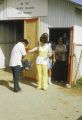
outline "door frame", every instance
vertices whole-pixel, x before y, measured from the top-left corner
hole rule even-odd
[[[70,49],[69,54],[68,67],[68,82],[69,84],[73,84],[73,66],[74,52],[74,28],[72,27],[70,27]]]
[[[74,50],[74,41],[73,43],[74,39],[74,27],[52,27],[48,29],[68,29],[70,33],[69,32],[70,36],[70,40],[69,51],[68,66],[68,70],[67,81],[68,84],[72,84],[73,82],[73,64]]]

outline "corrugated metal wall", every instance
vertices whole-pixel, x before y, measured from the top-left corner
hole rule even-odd
[[[4,54],[6,62],[6,66],[10,65],[9,64],[9,60],[12,47],[14,45],[16,38],[16,30],[14,26],[12,25],[6,24],[8,23],[4,24],[4,22],[0,22],[0,47],[2,50]]]
[[[82,14],[77,12],[76,13],[75,6],[75,5],[67,0],[48,0],[48,16],[44,17],[40,17],[40,34],[42,34],[44,32],[49,32],[49,29],[47,28],[52,27],[60,27],[58,28],[62,27],[64,28],[67,27],[72,27],[74,25],[82,26]],[[6,12],[7,6],[6,7],[7,3],[7,0],[4,0],[2,4],[0,4],[0,20],[8,20]],[[10,51],[8,50],[11,46],[10,42],[9,44],[5,44],[6,41],[7,40],[3,41],[4,44],[0,44],[0,45],[3,49],[5,53],[5,50]],[[3,35],[3,37],[5,32],[2,31],[4,31],[3,27],[1,32],[0,30],[0,33],[4,34]],[[5,34],[9,35],[9,32],[8,34],[9,30],[7,30],[8,32]],[[11,18],[14,19],[22,19],[20,18]],[[10,40],[12,39],[8,39],[7,42]],[[1,38],[0,40],[1,42]],[[15,31],[14,32],[15,34]]]
[[[48,17],[41,17],[41,26],[40,24],[41,28],[41,33],[46,32],[48,31],[48,27],[70,27],[74,25],[77,25],[82,26],[82,15],[81,13],[77,13],[75,10],[75,8],[74,4],[73,4],[70,2],[66,0],[48,0],[49,5],[48,9],[49,7],[48,12]]]
[[[45,32],[49,32],[49,29],[47,28],[51,27],[55,27],[59,28],[63,27],[61,28],[67,27],[71,27],[75,25],[77,25],[81,27],[82,27],[82,15],[81,11],[80,13],[76,11],[75,6],[74,4],[68,1],[64,0],[49,0],[49,6],[48,17],[41,17],[41,33]],[[79,45],[77,50],[75,46],[74,49],[74,53],[75,55],[73,63],[73,72],[72,76],[73,80],[76,80],[80,78],[81,76],[82,78],[82,60],[81,58],[80,64],[79,64],[79,60],[76,59],[80,57],[80,47]],[[78,69],[78,64],[79,66],[79,67]],[[78,52],[79,50],[79,54]]]
[[[79,44],[74,44],[74,57],[73,61],[74,59],[73,64],[74,62],[73,69],[73,80],[76,80],[80,78],[81,76],[82,78],[82,44],[77,45]]]
[[[7,8],[6,4],[7,6],[7,0],[4,0],[0,5],[0,20],[1,20],[5,19],[3,20],[7,19],[7,13],[6,15],[7,11],[6,13]]]
[[[48,32],[48,27],[70,27],[74,25],[77,25],[82,26],[82,14],[77,12],[76,13],[75,6],[75,5],[67,0],[48,0],[48,16],[46,17],[40,17],[41,25],[40,23],[41,30],[40,28],[41,32],[41,33],[46,32]],[[8,20],[6,12],[7,6],[6,7],[7,3],[7,0],[4,0],[2,4],[0,4],[0,20]],[[23,19],[21,18],[11,18],[14,19]]]

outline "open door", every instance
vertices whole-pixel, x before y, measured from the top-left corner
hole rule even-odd
[[[24,20],[24,38],[29,39],[29,44],[30,42],[29,47],[30,49],[35,47],[38,43],[39,37],[39,18],[34,18],[32,19]],[[36,66],[35,61],[36,61],[37,53],[30,53],[32,54],[28,54],[28,61],[29,59],[32,63],[32,66],[30,70],[29,71],[25,71],[24,69],[23,75],[25,78],[34,79],[36,80],[37,76]]]
[[[50,28],[49,31],[49,39],[53,44],[54,42],[56,47],[57,43],[59,37],[63,37],[64,33],[68,34],[67,35],[67,39],[68,43],[67,52],[68,57],[67,58],[65,69],[63,69],[65,72],[65,76],[64,80],[66,80],[63,82],[71,84],[73,77],[73,71],[72,73],[73,69],[73,56],[74,52],[73,49],[74,51],[74,46],[73,41],[74,37],[73,39],[74,35],[72,34],[74,34],[74,30],[73,27],[69,28],[61,28],[57,27],[59,28]],[[58,79],[62,79],[63,81],[62,76],[62,72],[61,68],[55,63],[55,64],[52,71],[53,71],[52,75],[53,73],[52,78],[57,81]],[[64,44],[66,44],[65,42]],[[60,71],[59,69],[60,68]]]
[[[68,74],[69,72],[68,78],[68,82],[71,84],[76,84],[76,80],[80,78],[82,78],[82,39],[81,41],[82,35],[82,27],[80,26],[74,25],[70,30],[70,47],[69,62],[69,66],[68,70],[69,68],[68,72],[69,70]]]
[[[82,79],[82,38],[81,40],[82,36],[82,26],[73,25],[75,26],[73,26],[74,32],[74,39],[73,37],[74,41],[74,54],[73,67],[73,81],[76,85],[76,80],[80,79],[81,77]]]

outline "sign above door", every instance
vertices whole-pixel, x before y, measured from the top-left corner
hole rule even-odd
[[[7,0],[7,17],[12,18],[13,17],[18,18],[16,17],[20,18],[25,17],[23,18],[32,17],[43,16],[47,16],[48,12],[48,0],[12,0],[14,1],[10,0]]]

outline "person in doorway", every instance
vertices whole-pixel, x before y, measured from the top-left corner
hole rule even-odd
[[[21,90],[19,85],[20,73],[22,66],[22,58],[23,60],[26,59],[26,54],[27,56],[25,48],[25,46],[26,48],[29,43],[27,39],[21,39],[13,48],[11,52],[11,55],[9,65],[12,69],[13,76],[14,86],[14,92],[17,92]]]
[[[52,55],[53,52],[52,53],[51,43],[48,43],[49,49],[51,50],[51,54],[52,54],[50,57],[49,55],[48,62],[48,84],[51,85],[52,85],[51,79],[52,77],[52,60],[53,54]]]
[[[55,50],[56,60],[56,64],[57,68],[56,66],[57,72],[56,70],[57,75],[57,79],[62,82],[65,82],[65,78],[66,80],[65,75],[65,71],[66,67],[65,69],[66,59],[66,55],[67,49],[65,44],[63,44],[63,40],[61,36],[58,40],[58,45],[57,43]]]
[[[49,56],[48,61],[48,84],[51,85],[52,85],[51,79],[52,75],[52,56],[53,55]],[[51,55],[53,53],[52,51],[51,42],[50,44],[49,39],[48,42],[49,43],[47,43],[49,47],[49,50],[51,51]],[[48,34],[49,33],[43,33],[43,36],[44,34],[47,38],[48,39]]]
[[[48,37],[44,34],[42,34],[40,38],[40,45],[39,46],[34,48],[28,51],[31,53],[38,50],[38,55],[36,61],[37,68],[38,78],[38,84],[37,88],[40,89],[46,90],[48,86],[48,57],[51,56],[51,49],[50,51],[49,47],[47,43],[48,41]]]
[[[67,33],[66,32],[63,34],[63,38],[64,44],[65,44],[67,49],[66,56],[66,78],[67,80],[68,72],[68,65],[69,53],[69,49],[70,41]]]
[[[64,32],[62,39],[63,39],[63,43],[66,45],[67,51],[66,56],[68,60],[69,50],[69,39],[66,32],[65,34]]]
[[[54,75],[55,67],[56,60],[55,55],[55,51],[56,43],[52,41],[52,80],[55,80],[55,73]]]

